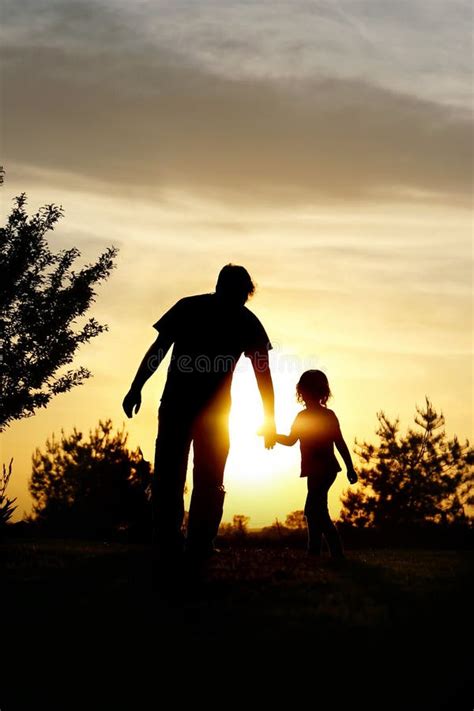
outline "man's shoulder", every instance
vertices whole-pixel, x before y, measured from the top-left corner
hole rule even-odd
[[[198,294],[184,297],[180,299],[176,302],[176,306],[183,310],[204,307],[212,301],[212,294]]]
[[[242,309],[242,314],[245,321],[250,324],[255,325],[261,324],[260,320],[253,311],[250,310],[247,306],[243,306]]]
[[[187,296],[180,299],[177,303],[190,304],[190,305],[195,304],[209,302],[212,298],[213,295],[210,293],[203,294],[199,294]]]

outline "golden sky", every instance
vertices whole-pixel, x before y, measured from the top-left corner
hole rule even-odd
[[[26,190],[31,211],[48,201],[64,205],[65,217],[49,240],[54,249],[77,246],[87,262],[112,243],[120,248],[116,271],[100,290],[93,314],[110,328],[78,353],[75,364],[88,366],[95,375],[85,385],[59,397],[42,413],[12,425],[0,440],[2,460],[16,459],[10,493],[19,497],[19,515],[31,508],[27,488],[32,450],[54,432],[77,427],[85,431],[107,416],[119,427],[125,419],[120,405],[143,353],[156,335],[151,324],[181,296],[212,290],[219,267],[230,261],[246,265],[259,285],[250,307],[262,320],[276,348],[272,353],[279,429],[285,431],[297,411],[293,388],[302,370],[316,366],[326,370],[335,396],[330,405],[338,415],[347,441],[372,436],[380,408],[407,426],[426,393],[446,415],[448,432],[464,437],[472,432],[472,264],[472,169],[470,3],[462,1],[323,0],[270,2],[158,1],[6,0],[2,25],[2,161],[8,171],[2,193],[2,216],[8,213],[13,196]],[[304,482],[298,479],[298,448],[265,451],[254,433],[260,417],[254,377],[242,360],[234,387],[233,446],[226,474],[227,497],[224,520],[244,512],[257,527],[304,505]],[[164,366],[145,386],[142,410],[127,426],[132,446],[140,445],[148,459],[153,456],[157,408],[165,374]],[[330,493],[331,511],[336,516],[345,479],[342,473]]]

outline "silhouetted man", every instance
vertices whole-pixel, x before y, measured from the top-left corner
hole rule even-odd
[[[228,264],[222,269],[218,277],[215,293],[187,297],[180,300],[153,325],[160,333],[145,355],[122,405],[128,418],[141,407],[141,387],[158,367],[173,343],[174,347],[166,383],[159,408],[159,424],[155,450],[155,469],[153,483],[153,503],[154,537],[160,553],[173,555],[182,552],[184,543],[182,528],[184,512],[183,497],[189,451],[192,441],[194,456],[193,484],[188,523],[186,547],[191,554],[205,557],[211,553],[222,515],[225,491],[223,485],[224,470],[229,449],[228,421],[231,405],[231,385],[234,369],[242,353],[251,359],[263,403],[265,418],[265,447],[272,448],[275,443],[274,396],[268,353],[272,346],[260,321],[244,304],[256,289],[245,267]]]

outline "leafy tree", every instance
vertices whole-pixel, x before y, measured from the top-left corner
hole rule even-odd
[[[250,521],[250,517],[243,515],[234,515],[233,518],[232,525],[236,534],[240,536],[246,536],[248,533],[248,525]]]
[[[4,464],[2,466],[2,473],[0,477],[0,531],[7,524],[17,507],[14,504],[17,498],[11,499],[6,496],[6,490],[8,486],[12,471],[12,467],[13,459],[9,463],[8,470]]]
[[[44,453],[37,448],[34,455],[30,491],[34,500],[34,516],[37,521],[56,533],[92,536],[107,535],[122,529],[147,528],[151,516],[149,492],[151,481],[151,464],[144,460],[141,450],[129,451],[126,445],[128,436],[123,429],[113,434],[111,420],[103,421],[86,437],[76,429],[67,437],[62,430],[59,441],[53,436],[47,440]]]
[[[0,229],[0,389],[2,394],[0,402],[0,432],[13,420],[33,415],[37,408],[46,406],[54,395],[64,392],[81,383],[92,374],[84,366],[58,373],[61,368],[70,364],[79,345],[87,342],[108,328],[90,317],[82,327],[77,326],[77,320],[86,313],[95,297],[94,286],[109,277],[118,250],[111,246],[99,257],[96,263],[87,265],[76,272],[71,269],[80,254],[79,249],[73,248],[52,253],[46,239],[46,234],[53,229],[63,214],[62,208],[52,204],[43,207],[29,219],[26,210],[26,197],[24,193],[14,199],[14,206],[5,227]]]
[[[466,510],[474,504],[474,476],[473,472],[474,452],[467,441],[462,445],[456,436],[452,439],[447,438],[444,428],[444,416],[436,412],[430,400],[426,398],[425,407],[416,409],[415,422],[419,429],[409,428],[404,437],[399,434],[399,420],[390,421],[383,412],[378,413],[377,444],[356,442],[356,450],[362,463],[358,471],[361,488],[354,491],[348,490],[343,497],[342,521],[364,527],[418,526],[425,524],[442,524],[465,523],[469,520]]]
[[[243,515],[234,515],[233,518],[232,523],[224,523],[220,525],[219,530],[220,535],[227,536],[232,536],[245,537],[248,533],[248,526],[250,519],[250,517]]]
[[[303,510],[298,510],[292,512],[287,515],[284,526],[288,529],[292,531],[300,531],[306,529],[306,519]]]
[[[277,516],[272,524],[263,528],[262,532],[274,533],[279,536],[282,536],[287,533],[287,530],[285,524],[281,523]]]

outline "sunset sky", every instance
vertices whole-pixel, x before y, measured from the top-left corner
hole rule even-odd
[[[165,366],[145,385],[141,413],[128,422],[120,406],[143,354],[157,334],[151,326],[180,296],[212,291],[219,268],[229,261],[247,266],[259,287],[249,306],[263,322],[275,347],[272,353],[279,430],[286,432],[298,408],[293,388],[304,368],[324,368],[335,395],[330,405],[338,415],[347,441],[373,437],[378,409],[408,425],[426,393],[446,416],[448,433],[466,437],[472,432],[472,134],[471,3],[463,0],[301,0],[273,1],[93,0],[3,0],[2,37],[2,161],[7,173],[2,192],[2,218],[9,212],[13,196],[25,191],[32,212],[45,203],[63,204],[65,216],[49,239],[52,249],[78,246],[86,263],[112,244],[120,248],[116,270],[100,290],[92,313],[110,329],[79,351],[74,364],[90,367],[94,377],[31,418],[12,424],[0,439],[2,462],[15,457],[10,494],[18,496],[19,517],[32,506],[27,487],[33,451],[53,433],[87,430],[109,416],[118,428],[125,420],[131,443],[153,457],[157,408],[166,373]],[[303,506],[306,486],[298,477],[299,449],[278,447],[267,453],[255,433],[261,419],[255,380],[243,358],[234,381],[233,446],[226,473],[225,521],[242,512],[258,527]],[[342,472],[330,493],[331,512],[336,516],[346,479]]]

